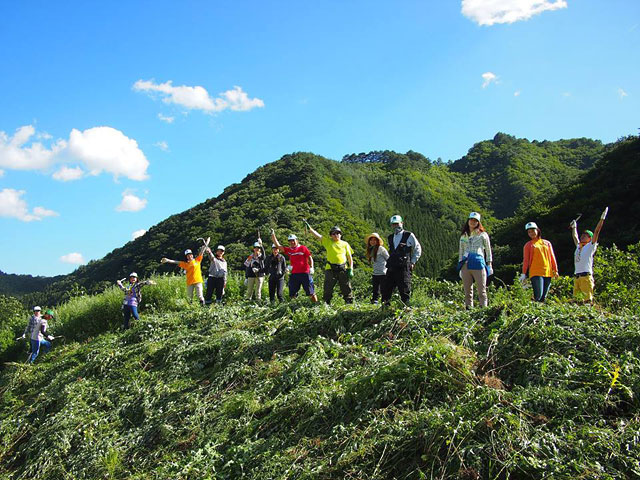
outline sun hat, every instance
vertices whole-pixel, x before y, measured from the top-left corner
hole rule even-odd
[[[380,246],[382,246],[384,245],[384,241],[383,240],[380,236],[379,234],[374,232],[366,237],[365,242],[366,245],[369,245],[369,242],[371,238],[377,238],[379,242]]]

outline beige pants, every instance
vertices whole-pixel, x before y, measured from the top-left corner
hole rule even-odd
[[[262,277],[251,277],[247,278],[247,290],[245,296],[245,298],[249,300],[252,299],[255,290],[256,299],[261,301],[261,295],[263,283],[265,276]]]
[[[478,292],[478,300],[480,306],[485,307],[488,305],[488,301],[486,289],[487,277],[486,269],[478,270],[468,270],[466,262],[462,268],[462,278],[465,296],[465,305],[471,307],[473,306],[473,283],[475,282]]]
[[[187,285],[187,296],[189,300],[190,303],[191,301],[192,303],[193,297],[194,290],[197,296],[200,303],[202,304],[204,303],[203,290],[203,285],[200,281],[199,283],[191,284],[192,285]]]

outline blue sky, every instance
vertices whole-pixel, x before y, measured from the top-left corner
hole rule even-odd
[[[224,2],[212,1],[1,2],[0,12],[0,271],[47,276],[71,272],[78,264],[100,258],[163,219],[216,195],[260,166],[295,151],[309,151],[338,160],[345,154],[382,149],[419,151],[432,159],[457,160],[476,142],[490,138],[499,131],[534,140],[588,137],[610,142],[622,136],[638,133],[640,104],[640,3],[636,0],[491,0],[412,1]]]

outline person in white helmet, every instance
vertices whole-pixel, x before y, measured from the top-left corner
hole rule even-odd
[[[185,255],[186,261],[178,261],[169,259],[165,257],[161,258],[161,263],[168,263],[177,265],[181,268],[186,271],[187,283],[187,297],[191,303],[193,299],[193,293],[195,292],[201,305],[204,306],[205,302],[203,294],[203,281],[201,269],[201,263],[203,259],[203,253],[206,247],[202,246],[199,251],[198,256],[194,258],[193,252],[189,249],[185,250]]]
[[[264,282],[265,272],[265,263],[266,255],[262,244],[262,240],[259,238],[253,245],[253,250],[252,254],[248,256],[244,263],[245,269],[245,275],[247,279],[247,288],[245,296],[246,300],[251,300],[254,295],[259,302],[261,299],[262,287]]]
[[[578,236],[577,225],[577,221],[573,220],[570,225],[573,240],[576,247],[574,255],[574,285],[573,294],[574,298],[580,301],[593,302],[593,297],[595,284],[593,278],[593,260],[598,244],[599,235],[608,211],[608,206],[603,212],[597,225],[594,232],[585,229],[580,236]]]
[[[484,307],[488,306],[487,287],[487,278],[493,273],[492,266],[492,254],[489,236],[481,223],[481,215],[477,212],[471,212],[462,230],[462,234],[459,241],[459,269],[464,288],[466,309],[473,307],[473,285],[475,281],[480,306]]]
[[[277,246],[273,243],[272,248],[272,254],[267,257],[266,264],[266,270],[269,275],[268,284],[269,297],[271,305],[275,303],[276,295],[279,302],[283,302],[284,279],[287,269],[287,263],[285,257],[280,252]]]
[[[305,292],[314,303],[318,301],[315,290],[313,279],[314,264],[312,254],[306,246],[300,244],[296,235],[291,233],[288,237],[288,247],[281,246],[272,228],[271,233],[272,242],[278,249],[289,257],[291,268],[291,273],[289,279],[289,294],[290,298],[296,298],[301,286]]]
[[[123,291],[125,295],[122,306],[123,318],[123,329],[125,330],[130,328],[130,319],[132,315],[136,322],[139,318],[138,308],[142,299],[141,290],[143,286],[155,284],[152,280],[148,280],[139,282],[137,272],[133,272],[128,276],[129,282],[126,286],[123,282],[126,282],[126,277],[116,282],[119,288]]]
[[[522,273],[519,281],[524,282],[527,276],[529,277],[534,295],[534,300],[538,302],[544,302],[548,293],[552,277],[556,278],[559,276],[557,263],[551,242],[542,238],[540,229],[535,222],[529,222],[525,225],[525,229],[530,239],[525,245],[523,251],[523,262]]]
[[[421,246],[414,234],[403,229],[403,218],[399,215],[393,215],[390,219],[390,224],[394,232],[388,236],[389,254],[389,258],[386,265],[387,269],[385,280],[382,287],[382,301],[384,305],[389,305],[393,291],[397,286],[402,302],[409,307],[410,300],[412,272],[421,255]]]
[[[225,251],[225,247],[222,245],[218,245],[214,255],[210,248],[207,247],[207,252],[210,258],[211,262],[209,269],[207,282],[207,288],[205,296],[205,303],[209,306],[211,303],[214,290],[216,294],[216,303],[220,304],[226,288],[228,271],[227,262],[224,257]]]
[[[33,313],[23,334],[20,338],[24,339],[29,336],[31,352],[28,359],[28,363],[32,364],[39,355],[41,348],[45,354],[51,349],[51,341],[55,338],[47,332],[48,326],[47,320],[41,316],[41,307],[35,306],[33,309]]]

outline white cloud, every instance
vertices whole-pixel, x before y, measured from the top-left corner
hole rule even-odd
[[[84,176],[84,172],[81,168],[77,167],[71,168],[63,166],[51,176],[57,180],[66,182],[76,180],[81,178]]]
[[[480,25],[485,25],[490,26],[495,24],[508,23],[512,23],[523,20],[527,20],[533,16],[541,13],[545,11],[551,11],[569,7],[566,0],[462,0],[462,7],[461,11],[463,15]]]
[[[81,265],[85,263],[86,263],[81,253],[74,252],[62,256],[60,257],[60,261],[71,264]]]
[[[521,95],[521,91],[519,90],[518,90],[514,92],[514,96],[517,97],[519,97]]]
[[[161,141],[156,143],[153,145],[157,147],[160,149],[165,152],[169,151],[169,147],[167,142],[165,141]]]
[[[498,76],[491,72],[486,72],[481,75],[484,81],[483,80],[482,88],[486,88],[489,84],[497,82]]]
[[[201,110],[208,113],[220,112],[229,109],[236,111],[247,111],[255,108],[264,107],[263,100],[256,98],[250,99],[247,94],[241,87],[237,86],[230,90],[223,92],[216,98],[212,98],[204,87],[200,86],[173,86],[172,81],[159,84],[149,81],[138,80],[133,86],[133,90],[149,93],[150,95],[157,94],[161,97],[164,102],[168,104],[176,104],[191,110]]]
[[[120,204],[116,207],[116,211],[123,212],[136,212],[141,210],[145,208],[147,203],[147,199],[142,199],[138,197],[129,191],[124,191],[122,194],[122,200]]]
[[[628,96],[627,92],[623,89],[622,88],[618,88],[618,95],[621,100]]]
[[[58,216],[58,213],[41,207],[35,207],[30,214],[26,201],[21,197],[25,194],[25,190],[17,190],[5,188],[0,193],[0,217],[15,218],[25,222],[37,221],[41,220],[45,217],[54,216]]]
[[[144,235],[144,234],[148,231],[144,229],[140,229],[133,232],[132,235],[131,240],[134,240]]]
[[[54,164],[72,161],[79,163],[87,169],[91,175],[97,175],[104,171],[113,174],[115,178],[121,175],[133,180],[144,180],[148,178],[147,170],[149,163],[144,154],[139,148],[136,141],[127,137],[120,131],[106,126],[92,128],[82,131],[73,128],[67,141],[60,139],[54,142],[50,147],[46,147],[41,143],[36,141],[29,143],[35,135],[35,128],[30,125],[18,128],[12,138],[0,130],[0,167],[18,170],[36,170],[45,171],[51,168]],[[64,166],[53,175],[58,181],[79,178],[79,168],[71,169]]]
[[[161,113],[158,113],[158,117],[160,120],[169,124],[171,124],[175,121],[175,117],[171,116],[166,116]]]

